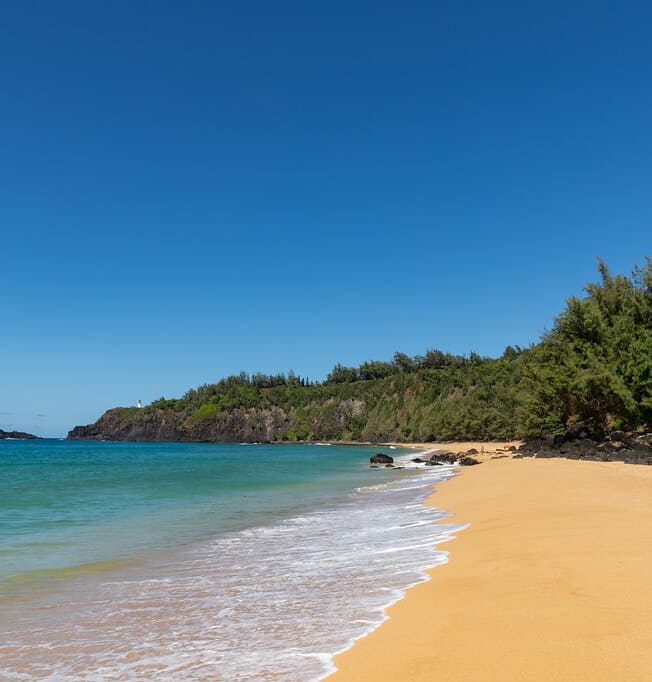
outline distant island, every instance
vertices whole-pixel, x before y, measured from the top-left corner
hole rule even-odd
[[[0,429],[0,439],[41,439],[37,436],[32,434],[18,431],[10,431],[8,432]]]
[[[629,450],[645,449],[636,462],[650,455],[647,433],[652,423],[652,260],[646,258],[646,267],[636,267],[630,276],[612,276],[604,262],[599,262],[600,282],[587,285],[585,297],[572,297],[539,342],[525,349],[508,346],[500,358],[455,355],[437,350],[411,357],[397,351],[391,361],[367,361],[356,367],[335,366],[323,383],[290,373],[273,375],[243,373],[192,389],[179,399],[158,399],[143,408],[121,407],[110,409],[92,425],[74,427],[67,438],[136,441],[265,442],[424,442],[454,440],[542,440],[539,449],[564,448],[572,455],[576,452],[568,443],[587,439],[603,449],[576,453],[578,457],[588,456],[627,459]]]

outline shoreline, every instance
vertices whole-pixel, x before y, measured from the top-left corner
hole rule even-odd
[[[380,626],[334,657],[337,671],[323,679],[335,682],[375,681],[488,680],[647,680],[652,666],[652,636],[649,632],[649,615],[652,611],[652,532],[652,467],[561,459],[514,459],[502,456],[503,445],[484,443],[483,465],[465,469],[457,476],[436,487],[425,503],[452,513],[444,522],[470,525],[443,548],[449,552],[448,562],[426,571],[430,579],[409,588],[403,597],[386,610],[386,618]],[[467,450],[474,445],[470,443],[400,444],[405,447]]]
[[[72,467],[56,477],[63,461],[83,467],[77,490],[94,505],[86,526],[61,540],[55,529],[47,539],[53,547],[67,541],[66,555],[24,554],[17,540],[0,577],[16,586],[13,601],[0,610],[9,645],[1,650],[0,676],[51,670],[52,674],[81,676],[103,669],[107,675],[170,678],[182,667],[186,679],[224,678],[318,680],[333,670],[331,656],[382,623],[387,606],[402,597],[407,586],[425,580],[423,569],[446,559],[434,548],[452,527],[433,522],[446,514],[423,505],[434,482],[453,474],[449,465],[418,472],[369,471],[367,462],[376,449],[327,453],[331,448],[261,447],[258,466],[244,465],[242,448],[221,446],[208,453],[191,446],[104,448],[102,444],[54,443],[39,451],[26,444],[16,444],[15,457],[9,457],[14,479],[23,479],[31,489],[48,476],[66,492]],[[112,515],[112,507],[102,508],[93,485],[89,495],[82,483],[100,479],[107,485],[98,492],[125,492],[125,515]],[[104,560],[126,555],[130,564],[121,566],[79,564],[99,549]],[[3,497],[3,503],[20,522],[20,495]],[[152,490],[164,495],[142,495],[143,481]],[[398,457],[410,460],[414,451],[402,450]],[[38,518],[33,519],[34,532],[41,532]],[[106,543],[106,537],[121,539],[116,545]]]

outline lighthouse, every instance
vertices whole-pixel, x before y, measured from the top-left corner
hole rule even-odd
[[[139,398],[137,405],[138,408],[142,408],[143,406],[141,401]]]

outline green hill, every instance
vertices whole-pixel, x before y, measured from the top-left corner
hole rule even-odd
[[[603,262],[599,262],[600,282],[587,285],[584,298],[572,297],[539,343],[526,349],[508,347],[501,357],[459,356],[435,350],[413,357],[397,352],[391,361],[366,361],[358,367],[335,366],[324,382],[314,382],[293,374],[264,375],[243,373],[192,389],[179,399],[160,399],[143,408],[114,408],[103,415],[94,425],[73,428],[68,438],[97,438],[121,440],[262,441],[411,441],[527,438],[562,433],[577,421],[590,419],[602,432],[623,428],[634,429],[652,422],[652,262],[648,257],[644,268],[636,268],[631,276],[612,276]]]

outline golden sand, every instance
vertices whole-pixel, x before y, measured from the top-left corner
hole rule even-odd
[[[408,447],[419,451],[436,449],[445,452],[458,453],[465,452],[471,449],[477,450],[477,454],[472,455],[475,457],[492,456],[498,456],[505,454],[511,456],[510,447],[518,447],[523,441],[513,440],[515,441],[487,442],[472,441],[458,442],[446,442],[412,443],[408,444],[402,443],[388,443],[387,445],[404,448]]]
[[[444,547],[449,553],[449,562],[430,571],[432,579],[409,590],[405,598],[387,610],[389,621],[334,660],[340,670],[327,680],[334,682],[542,681],[630,682],[652,680],[652,467],[555,459],[492,459],[486,450],[482,465],[464,469],[459,476],[439,486],[428,502],[455,513],[454,522],[472,524]]]

